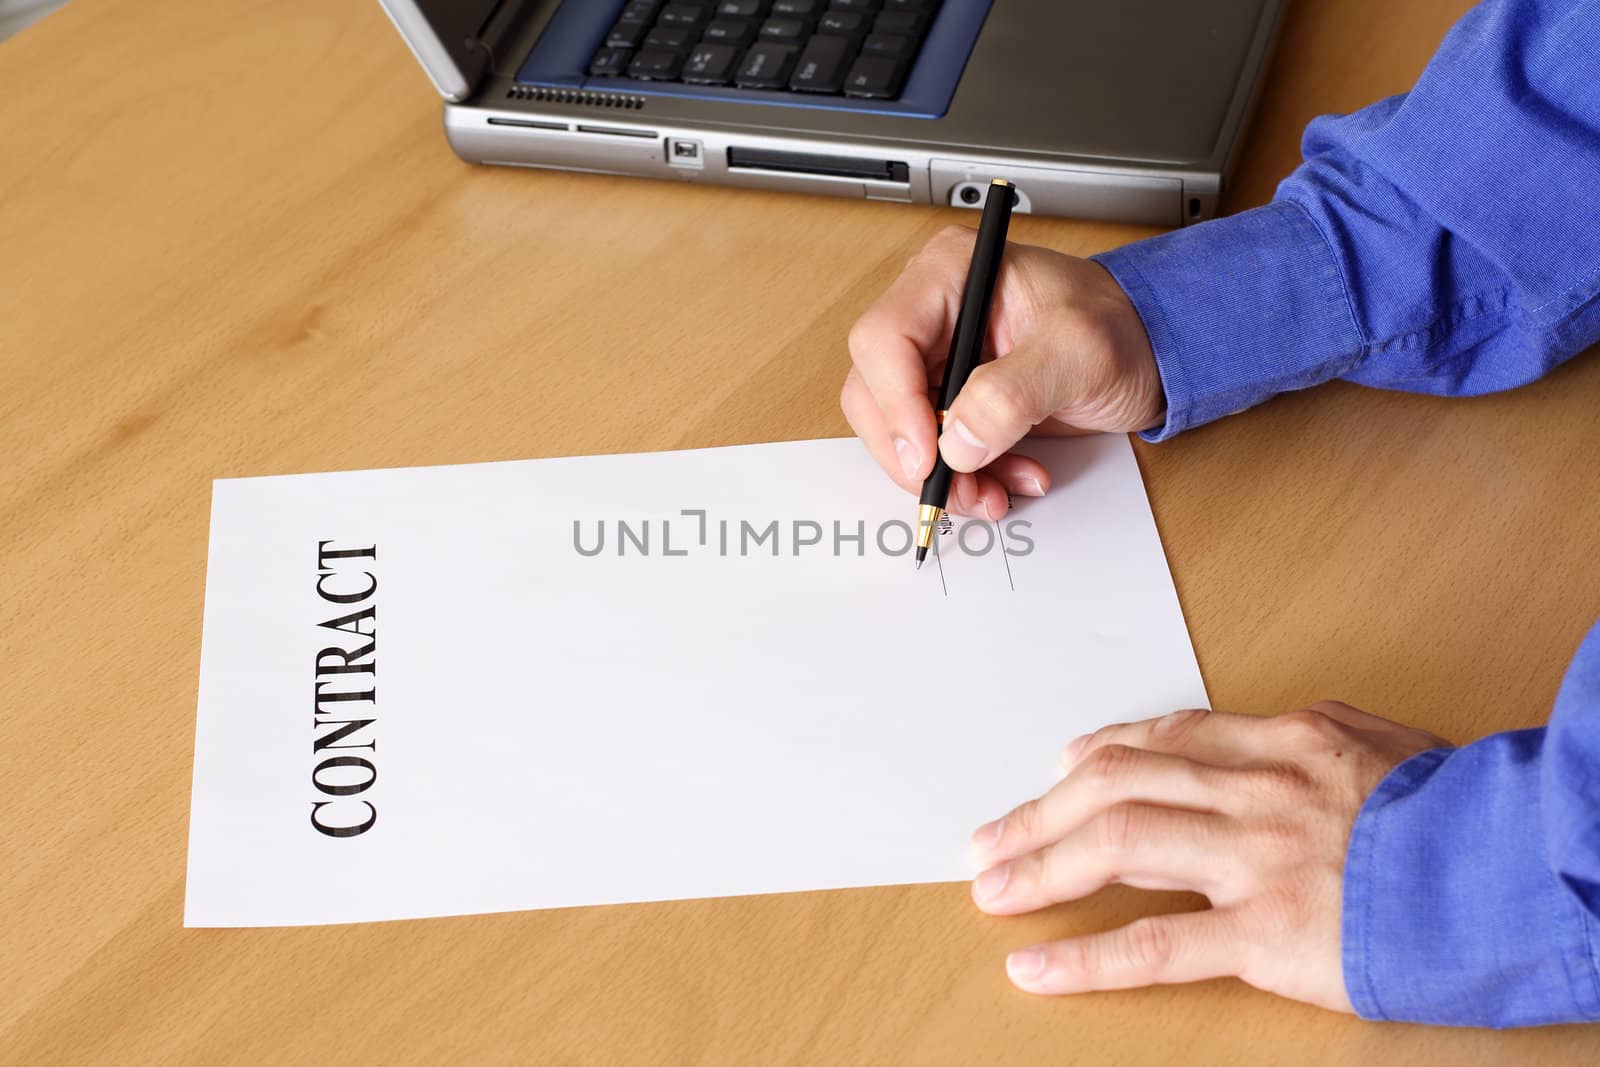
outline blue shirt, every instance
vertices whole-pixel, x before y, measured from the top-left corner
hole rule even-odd
[[[1456,25],[1412,92],[1345,116],[1317,118],[1305,131],[1304,164],[1282,183],[1270,205],[1135,244],[1098,257],[1132,299],[1149,334],[1166,392],[1166,423],[1144,436],[1157,441],[1287,391],[1338,378],[1373,386],[1455,396],[1503,390],[1532,381],[1600,338],[1600,0],[1488,0]],[[1499,1027],[1600,1019],[1600,632],[1597,625],[1575,655],[1546,728],[1494,735],[1462,748],[1427,751],[1398,766],[1367,800],[1352,830],[1344,876],[1342,950],[1345,985],[1357,1012],[1366,1018]]]

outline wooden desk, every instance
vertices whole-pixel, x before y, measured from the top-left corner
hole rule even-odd
[[[210,479],[227,476],[711,445],[846,433],[836,406],[847,326],[951,212],[464,166],[447,151],[432,91],[371,0],[173,0],[159,5],[78,0],[0,49],[0,663],[4,668],[0,746],[0,1061],[13,1062],[1029,1063],[1248,1062],[1561,1063],[1600,1060],[1600,1028],[1498,1034],[1373,1025],[1272,998],[1234,982],[1049,1001],[1014,993],[1001,972],[1005,949],[1190,901],[1118,891],[1022,920],[981,917],[961,884],[280,931],[183,931],[181,909]],[[1518,394],[1456,403],[1331,386],[1139,452],[1204,671],[1218,706],[1266,712],[1333,695],[1461,739],[1543,721],[1569,653],[1600,610],[1599,359],[1588,357]],[[1252,138],[1234,207],[1260,202],[1295,161],[1298,130],[1316,112],[1350,109],[1408,85],[1466,0],[1297,0]],[[1132,228],[1019,218],[1016,237],[1085,255],[1144,234]]]

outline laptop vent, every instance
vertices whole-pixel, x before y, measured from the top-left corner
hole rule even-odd
[[[584,105],[614,109],[642,110],[646,100],[641,96],[570,89],[524,86],[517,85],[507,90],[506,97],[512,99],[553,103]]]

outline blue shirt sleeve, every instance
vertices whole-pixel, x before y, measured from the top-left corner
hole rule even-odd
[[[1346,858],[1341,945],[1347,993],[1363,1018],[1499,1027],[1600,1020],[1600,629],[1597,625],[1573,659],[1548,728],[1497,734],[1460,749],[1424,752],[1397,767],[1367,799],[1354,827]]]
[[[1150,336],[1167,396],[1166,424],[1144,435],[1154,441],[1259,403],[1277,393],[1342,378],[1368,385],[1447,395],[1482,393],[1524,385],[1600,338],[1600,0],[1492,0],[1475,8],[1452,30],[1413,91],[1347,116],[1318,118],[1305,132],[1305,163],[1283,182],[1270,205],[1136,243],[1097,257],[1130,295]]]
[[[1488,0],[1454,27],[1413,91],[1347,116],[1318,119],[1306,131],[1303,163],[1266,207],[1137,243],[1096,258],[1129,294],[1149,334],[1168,400],[1165,424],[1144,436],[1157,441],[1291,390],[1334,379],[1449,396],[1488,392],[1528,383],[1600,338],[1600,0]],[[1344,883],[1342,947],[1346,986],[1357,1011],[1367,1018],[1500,1026],[1600,1019],[1600,632],[1597,626],[1572,663],[1548,728],[1496,735],[1457,750],[1425,752],[1395,769],[1368,799],[1352,830]]]

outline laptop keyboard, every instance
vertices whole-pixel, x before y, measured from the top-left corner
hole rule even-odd
[[[890,100],[898,98],[941,0],[630,0],[590,63],[589,74],[642,80]]]

